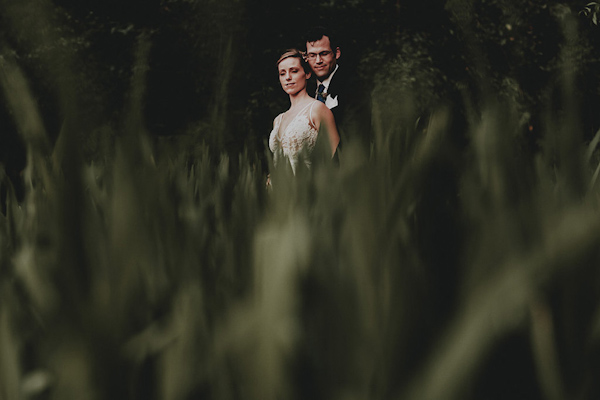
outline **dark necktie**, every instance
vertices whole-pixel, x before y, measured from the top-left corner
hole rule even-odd
[[[325,87],[323,84],[321,84],[318,86],[316,99],[324,103],[325,103],[325,96],[323,96],[323,94]]]

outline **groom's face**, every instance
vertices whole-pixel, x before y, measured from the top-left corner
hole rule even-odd
[[[306,45],[308,62],[312,70],[319,80],[319,81],[323,81],[332,73],[335,68],[337,60],[341,54],[339,47],[334,50],[331,48],[330,39],[326,36],[322,36],[319,40],[312,42],[307,42]]]

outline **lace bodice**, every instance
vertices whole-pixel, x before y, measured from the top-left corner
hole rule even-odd
[[[313,101],[306,105],[289,123],[284,132],[280,132],[280,127],[283,117],[283,113],[279,115],[275,120],[274,127],[270,135],[269,142],[269,146],[274,155],[274,162],[277,164],[280,153],[289,159],[293,172],[295,173],[299,160],[303,161],[307,167],[310,167],[310,161],[309,157],[316,143],[318,132],[312,121],[312,110],[317,101]]]

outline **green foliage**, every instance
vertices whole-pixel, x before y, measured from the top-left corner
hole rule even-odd
[[[518,96],[498,96],[494,86],[481,84],[478,99],[465,90],[464,124],[453,108],[444,104],[444,75],[436,62],[431,39],[398,37],[401,51],[390,59],[383,49],[369,53],[371,61],[386,66],[376,75],[372,109],[374,139],[371,149],[346,142],[337,167],[329,160],[326,141],[319,141],[312,169],[293,176],[286,163],[274,169],[270,156],[251,150],[232,155],[220,151],[227,124],[231,69],[214,76],[215,106],[188,136],[156,138],[148,134],[144,121],[154,35],[141,34],[132,41],[132,67],[127,76],[122,120],[111,128],[91,124],[68,79],[58,79],[64,124],[56,141],[50,140],[27,76],[16,57],[4,59],[1,85],[28,153],[24,200],[18,202],[12,183],[0,169],[0,185],[6,196],[0,220],[0,398],[255,399],[366,399],[597,398],[600,392],[596,378],[599,345],[598,248],[600,237],[597,136],[586,146],[579,121],[575,77],[577,35],[568,36],[561,46],[556,68],[566,69],[554,80],[558,106],[546,102],[537,153],[522,150],[522,135],[530,129]],[[93,129],[115,129],[114,137],[99,142],[88,154],[81,141]],[[228,62],[237,63],[228,31],[218,45]],[[519,80],[511,74],[499,74],[508,93]],[[265,187],[267,170],[271,173],[272,187]],[[68,71],[50,70],[59,78]],[[250,105],[259,112],[258,98]]]
[[[405,109],[415,107],[419,114],[440,102],[446,93],[447,87],[444,83],[445,76],[434,64],[431,54],[432,45],[427,39],[414,34],[411,38],[407,36],[400,39],[400,47],[396,56],[389,58],[382,51],[374,52],[367,57],[359,72],[364,76],[371,76],[375,86],[373,92],[376,98],[387,103],[382,106],[387,109],[394,107]]]
[[[600,11],[600,4],[596,2],[589,2],[580,12],[580,14],[588,18],[590,18],[591,22],[595,25],[598,25],[598,15]]]

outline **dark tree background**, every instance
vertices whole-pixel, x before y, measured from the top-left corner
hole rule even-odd
[[[79,134],[85,160],[99,160],[126,129],[133,74],[139,63],[147,65],[142,103],[144,127],[160,146],[175,143],[183,149],[207,144],[215,156],[224,152],[234,155],[246,149],[252,154],[264,154],[273,118],[287,107],[288,100],[279,86],[273,65],[284,49],[302,45],[301,38],[309,25],[328,25],[338,33],[342,50],[341,65],[355,71],[373,91],[373,97],[391,108],[413,109],[414,118],[425,123],[430,112],[443,104],[452,108],[455,142],[461,148],[467,139],[462,135],[467,112],[475,111],[490,98],[515,104],[526,129],[518,139],[523,152],[535,153],[539,147],[541,122],[546,114],[559,111],[562,103],[561,80],[568,68],[575,72],[578,97],[576,101],[585,140],[590,140],[600,125],[598,65],[599,28],[579,12],[586,5],[578,1],[507,0],[385,1],[324,2],[311,0],[293,4],[270,0],[233,0],[213,1],[167,0],[84,1],[50,0],[34,11],[7,1],[1,2],[0,60],[15,60],[26,75],[36,99],[49,139],[56,141],[65,122],[65,105],[60,93],[66,82],[73,88],[83,124]],[[25,163],[25,151],[9,108],[0,104],[0,162],[18,189]],[[149,53],[141,61],[135,52],[142,36],[149,42]],[[565,20],[572,16],[577,24],[574,34],[566,35]],[[569,61],[563,58],[568,46]]]
[[[130,84],[136,39],[143,32],[149,33],[151,45],[145,102],[145,124],[153,135],[169,136],[185,134],[209,143],[220,151],[238,152],[246,146],[252,151],[262,151],[273,117],[286,107],[287,100],[278,85],[273,66],[280,52],[286,48],[299,45],[303,33],[310,24],[332,26],[340,36],[343,54],[341,62],[355,69],[366,82],[395,82],[401,91],[410,92],[422,111],[447,98],[454,102],[465,89],[476,99],[484,86],[493,93],[516,98],[535,129],[536,114],[547,99],[549,86],[557,77],[560,66],[559,49],[563,42],[560,20],[565,13],[577,14],[584,4],[576,1],[563,2],[498,0],[484,1],[458,0],[441,1],[323,2],[310,0],[292,5],[277,1],[205,1],[171,0],[81,1],[55,0],[52,4],[51,28],[60,48],[72,54],[77,70],[73,77],[96,131],[106,133],[97,127],[118,125]],[[55,98],[56,84],[49,75],[38,44],[21,40],[18,31],[4,28],[1,35],[2,52],[14,52],[22,68],[26,70],[38,99],[49,135],[56,138],[63,120]],[[598,106],[595,50],[598,39],[598,29],[580,16],[581,26],[578,48],[581,73],[587,83],[582,86],[582,112],[590,132],[597,128],[594,109]],[[22,151],[7,108],[1,107],[0,116],[2,127],[2,160],[10,169],[23,167],[18,153]],[[2,13],[3,27],[10,26],[11,12]],[[95,139],[90,139],[89,152],[93,156]]]

